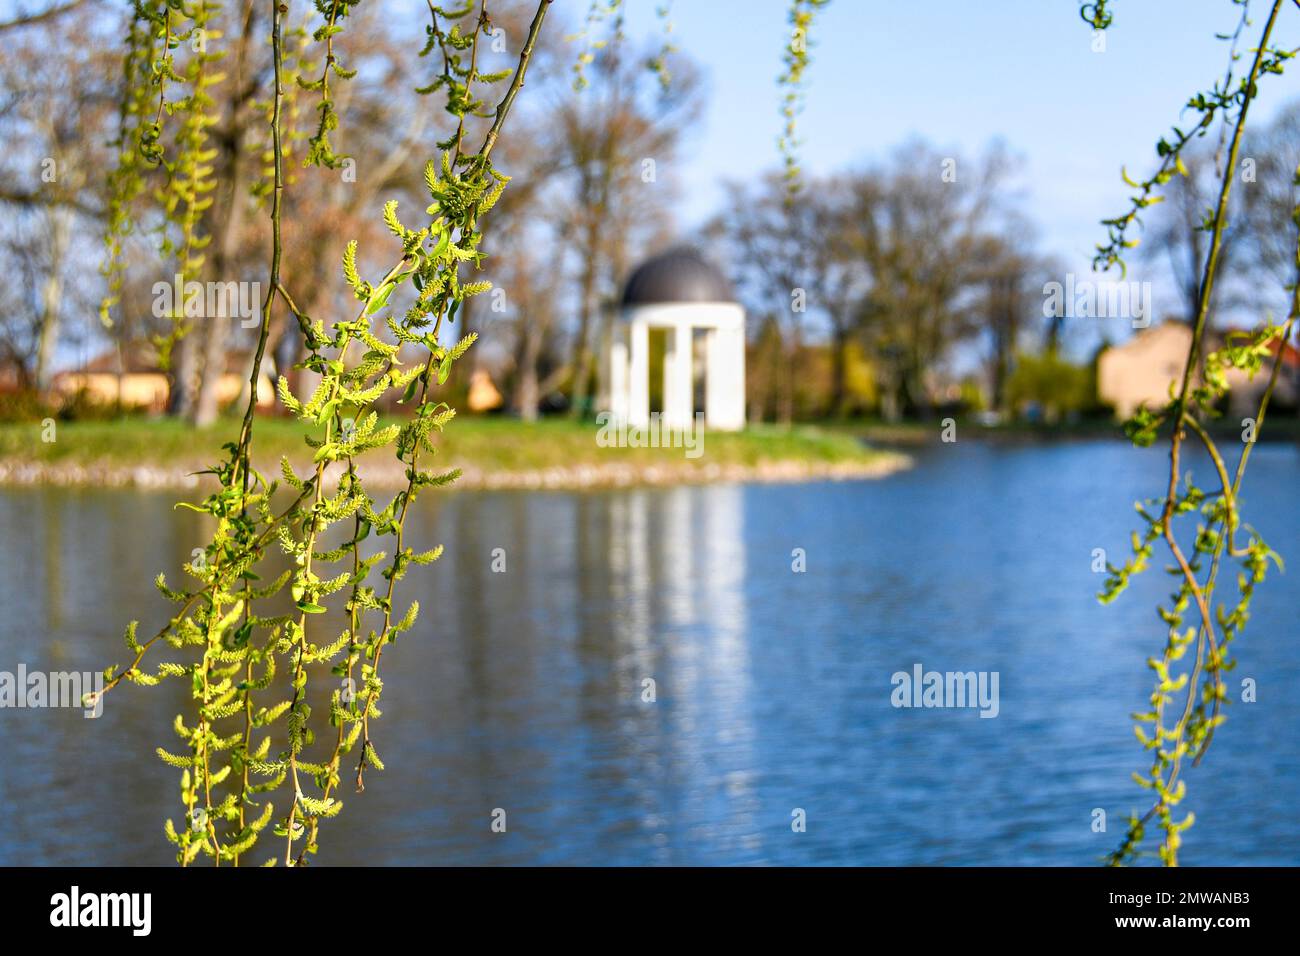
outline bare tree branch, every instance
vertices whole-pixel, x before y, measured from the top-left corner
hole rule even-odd
[[[26,13],[19,12],[9,20],[0,21],[0,33],[10,30],[37,24],[54,18],[83,6],[91,0],[67,0],[62,3],[57,3],[40,12]]]

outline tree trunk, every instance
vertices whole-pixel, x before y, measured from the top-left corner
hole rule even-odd
[[[791,334],[791,342],[789,358],[779,362],[781,378],[781,402],[779,412],[779,422],[787,427],[793,423],[796,400],[796,371],[801,351],[801,336],[796,328]]]
[[[52,385],[52,370],[58,338],[61,317],[62,283],[62,266],[70,235],[70,212],[63,208],[52,208],[48,213],[50,253],[49,269],[42,291],[42,313],[35,373],[36,388],[45,393]]]
[[[581,277],[579,326],[571,363],[573,377],[570,416],[581,417],[588,395],[588,384],[591,372],[589,343],[590,331],[595,305],[594,301],[597,270],[596,255],[596,242],[593,236],[587,251],[587,257]]]
[[[996,340],[994,365],[992,379],[992,390],[991,403],[993,410],[1002,415],[1006,415],[1008,406],[1007,383],[1009,378],[1011,361],[1004,331],[1000,329],[994,331]]]
[[[896,423],[901,419],[899,397],[895,384],[892,380],[887,387],[880,392],[880,409],[883,420],[889,423]]]
[[[783,353],[784,349],[780,326],[776,320],[770,320],[770,337],[767,350],[770,369],[769,373],[767,393],[765,400],[766,412],[764,416],[774,423],[779,417],[781,390],[781,378],[784,361]]]
[[[192,336],[187,335],[178,342],[173,350],[166,414],[180,418],[190,418],[194,409],[195,382],[197,374],[197,345]]]
[[[846,377],[848,334],[847,326],[842,321],[836,321],[832,329],[831,358],[831,388],[827,412],[830,417],[840,417],[844,415],[846,403]]]
[[[541,351],[542,329],[532,322],[524,322],[521,326],[518,352],[516,361],[517,375],[512,400],[512,407],[521,420],[528,422],[537,421],[541,391],[537,367]]]
[[[219,414],[219,384],[226,371],[226,353],[228,334],[228,323],[235,320],[227,317],[208,316],[201,343],[202,353],[202,368],[191,420],[198,427],[205,427],[214,424]]]
[[[210,278],[223,282],[237,280],[233,274],[238,258],[240,240],[246,207],[242,157],[242,130],[237,119],[232,121],[233,131],[222,141],[229,186],[224,202],[213,207],[220,210],[218,239],[208,272]],[[201,374],[193,412],[193,423],[200,427],[211,425],[216,421],[219,411],[219,385],[226,371],[227,351],[233,325],[241,320],[238,315],[206,316],[207,327],[203,339]],[[268,290],[258,289],[259,295],[247,296],[248,301],[257,303]],[[246,297],[238,294],[237,299],[242,302]]]

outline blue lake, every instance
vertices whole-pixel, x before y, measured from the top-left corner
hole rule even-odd
[[[1111,441],[1009,446],[962,442],[919,451],[915,469],[880,481],[570,493],[432,492],[420,500],[410,540],[446,545],[444,558],[407,576],[401,591],[423,605],[418,626],[384,653],[385,695],[374,739],[389,769],[371,775],[362,796],[343,788],[344,814],[321,825],[321,864],[1092,864],[1114,845],[1143,796],[1129,776],[1148,767],[1127,714],[1143,706],[1152,678],[1143,661],[1164,645],[1154,605],[1173,588],[1160,562],[1111,608],[1097,605],[1093,548],[1123,560],[1137,500],[1163,491],[1166,457]],[[0,489],[0,670],[96,670],[123,658],[121,627],[134,616],[150,634],[169,612],[150,583],[159,569],[177,569],[206,538],[197,516],[170,508],[175,494],[98,490]],[[1263,444],[1255,450],[1242,504],[1246,517],[1295,567],[1261,588],[1230,681],[1256,680],[1257,703],[1234,702],[1204,765],[1188,774],[1188,807],[1198,815],[1181,854],[1184,864],[1300,864],[1300,448]],[[97,721],[72,710],[0,710],[0,864],[170,864],[161,821],[180,817],[175,772],[155,759],[188,692],[185,687],[118,688]],[[920,663],[927,670],[999,673],[999,716],[982,720],[974,709],[895,709],[890,676]],[[1108,812],[1108,833],[1093,832],[1094,809]],[[490,829],[495,809],[505,810],[506,833]],[[504,549],[505,572],[493,572],[494,549]],[[806,816],[806,832],[791,829],[796,809]],[[801,548],[807,571],[791,570]]]

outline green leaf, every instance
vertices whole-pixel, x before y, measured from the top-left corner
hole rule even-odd
[[[396,284],[390,281],[379,288],[370,298],[365,309],[365,315],[373,315],[385,306]]]
[[[340,404],[340,400],[336,398],[326,403],[321,409],[316,417],[316,424],[323,424],[330,419]]]

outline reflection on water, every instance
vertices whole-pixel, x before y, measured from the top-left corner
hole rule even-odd
[[[878,482],[637,490],[587,494],[457,493],[421,498],[411,540],[447,545],[442,561],[410,571],[402,590],[423,606],[418,626],[385,654],[385,706],[375,739],[388,766],[323,829],[321,863],[743,864],[1088,863],[1110,848],[1139,796],[1128,775],[1143,764],[1126,716],[1149,690],[1143,659],[1161,643],[1152,607],[1169,587],[1156,571],[1111,609],[1096,606],[1092,548],[1124,549],[1133,499],[1160,490],[1161,456],[1098,443],[1020,448],[952,446],[926,454],[914,471]],[[170,509],[171,496],[126,491],[0,490],[4,614],[0,621],[0,668],[95,669],[121,657],[120,627],[133,616],[155,630],[168,612],[150,582],[165,567],[173,580],[205,533],[198,516]],[[176,774],[150,755],[171,742],[170,717],[186,705],[183,686],[116,690],[95,722],[74,711],[0,711],[0,863],[167,863],[161,820],[176,813]],[[1188,782],[1198,819],[1184,852],[1187,863],[1300,863],[1300,828],[1292,820],[1300,788],[1300,653],[1294,608],[1300,591],[1294,575],[1269,581],[1239,648],[1239,674],[1257,679],[1260,703],[1234,706],[1210,759]],[[893,710],[889,676],[918,662],[933,670],[997,670],[1001,676],[1001,715],[982,721],[973,710]],[[1293,494],[1300,458],[1295,447],[1259,447],[1244,505],[1275,548],[1300,559],[1300,508]],[[1091,832],[1093,808],[1108,810],[1111,833]],[[489,830],[495,808],[507,811],[507,833]],[[807,833],[790,829],[794,809],[806,811]],[[807,572],[792,572],[793,550],[806,553]]]

